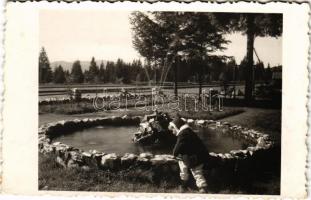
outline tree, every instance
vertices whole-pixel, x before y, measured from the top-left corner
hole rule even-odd
[[[75,61],[73,64],[71,71],[71,82],[76,83],[83,83],[84,79],[84,77],[81,66],[80,61]]]
[[[223,29],[218,27],[217,19],[213,13],[168,12],[152,12],[150,13],[134,12],[131,18],[132,29],[134,33],[133,42],[134,48],[144,57],[149,61],[153,61],[155,63],[170,63],[174,66],[175,79],[175,95],[177,95],[177,74],[178,66],[182,60],[193,60],[196,64],[198,70],[200,87],[199,88],[199,94],[201,94],[202,76],[202,72],[205,65],[203,65],[205,59],[206,61],[211,53],[225,48],[222,46],[228,42],[223,36]],[[162,72],[160,81],[165,81],[171,67],[169,67]]]
[[[116,71],[114,62],[107,62],[106,67],[106,71],[105,76],[106,74],[105,78],[106,82],[110,82],[111,83],[115,82],[116,78]]]
[[[92,82],[93,79],[92,78],[90,74],[89,70],[84,70],[83,77],[84,77],[84,81],[85,83],[89,83]]]
[[[94,57],[92,57],[89,68],[88,73],[88,82],[93,82],[91,83],[98,82],[99,78],[98,79],[99,73],[99,69],[97,65]]]
[[[236,69],[237,65],[235,60],[233,57],[232,60],[231,58],[227,64],[227,72],[228,80],[231,81],[235,81],[236,79]]]
[[[256,63],[254,67],[255,67],[254,76],[254,80],[257,81],[261,81],[265,80],[264,74],[265,74],[264,66],[263,62],[259,62],[257,63]]]
[[[52,72],[49,61],[47,54],[44,47],[42,47],[39,56],[39,83],[47,83],[51,82],[53,77]]]
[[[246,75],[247,71],[246,73],[247,64],[247,60],[246,55],[241,61],[239,68],[239,75],[240,81],[245,81],[246,79],[247,73]]]
[[[270,82],[272,79],[272,70],[269,63],[268,64],[268,65],[265,71],[265,80],[266,82]]]
[[[105,82],[105,71],[104,64],[105,63],[101,62],[99,70],[99,81],[101,82]]]
[[[65,70],[64,72],[65,76],[65,82],[68,83],[71,81],[70,78],[70,74],[69,70]]]
[[[136,82],[139,81],[137,82],[141,81],[142,77],[141,77],[140,73],[143,69],[142,68],[142,64],[140,60],[135,60],[135,58],[131,64],[131,69],[130,78],[131,80],[135,80]]]
[[[220,24],[223,28],[229,32],[234,32],[238,31],[241,32],[247,36],[247,42],[246,65],[246,73],[245,80],[246,78],[245,87],[245,99],[248,103],[252,99],[253,87],[254,82],[253,81],[253,66],[254,60],[253,62],[254,42],[255,38],[259,36],[263,37],[266,36],[277,37],[282,35],[282,20],[283,22],[282,14],[278,14],[248,13],[244,13],[240,14],[236,13],[217,13]]]
[[[53,80],[54,83],[64,83],[66,80],[65,73],[61,65],[60,65],[54,69],[54,73]]]

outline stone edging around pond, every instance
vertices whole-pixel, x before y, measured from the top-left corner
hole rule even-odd
[[[172,155],[155,155],[148,153],[142,153],[139,155],[128,153],[122,156],[112,153],[108,154],[94,150],[88,151],[84,151],[59,142],[51,142],[53,138],[58,136],[65,132],[66,133],[101,125],[114,125],[118,126],[127,125],[137,125],[141,122],[141,117],[132,117],[125,116],[121,117],[97,118],[90,118],[70,120],[64,120],[43,125],[39,129],[39,153],[52,153],[56,154],[56,161],[65,168],[77,168],[88,169],[91,167],[106,169],[113,169],[115,170],[122,169],[137,165],[140,166],[156,166],[163,165],[170,166],[172,170],[178,171],[178,167],[177,162]],[[245,150],[233,150],[228,153],[209,153],[214,164],[217,163],[221,165],[227,162],[236,162],[240,160],[245,160],[254,156],[259,152],[266,151],[272,148],[273,144],[268,135],[259,132],[252,129],[247,129],[237,125],[230,125],[229,123],[210,120],[199,120],[187,119],[188,124],[200,126],[202,127],[207,126],[213,129],[220,128],[228,128],[236,135],[251,141],[257,145],[249,147]]]

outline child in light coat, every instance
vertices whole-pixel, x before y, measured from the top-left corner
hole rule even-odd
[[[183,192],[187,189],[189,178],[189,172],[190,170],[196,182],[196,184],[199,189],[200,193],[207,193],[207,183],[203,173],[203,166],[207,156],[208,152],[206,148],[201,140],[197,135],[178,115],[169,125],[169,130],[173,131],[173,134],[177,136],[177,141],[174,147],[173,154],[175,157],[179,157],[182,159],[178,162],[180,169],[180,177],[182,181],[181,188]]]

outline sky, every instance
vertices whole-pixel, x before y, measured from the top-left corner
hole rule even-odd
[[[66,61],[71,62],[77,60],[88,61],[94,56],[96,60],[108,60],[115,61],[120,58],[127,62],[131,62],[134,59],[143,59],[132,46],[132,35],[131,26],[129,21],[130,11],[120,11],[78,10],[41,10],[39,20],[39,42],[40,46],[45,48],[50,61]],[[282,64],[282,37],[277,38],[265,37],[256,37],[254,45],[260,59],[266,66],[269,62],[271,66]],[[246,36],[238,33],[226,35],[226,38],[232,42],[225,46],[228,48],[222,52],[215,53],[235,57],[238,65],[246,54]],[[254,56],[255,62],[258,59]]]

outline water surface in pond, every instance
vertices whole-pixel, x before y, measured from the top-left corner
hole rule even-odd
[[[137,131],[137,126],[123,126],[119,127],[111,126],[99,126],[92,128],[86,129],[72,133],[68,134],[64,134],[54,140],[86,151],[94,149],[101,152],[110,153],[116,153],[120,155],[127,153],[133,153],[138,154],[144,152],[149,152],[155,154],[171,154],[172,152],[173,146],[166,146],[157,144],[152,146],[143,146],[132,142],[133,133]],[[195,131],[203,141],[206,146],[210,152],[221,153],[226,153],[232,150],[244,149],[247,147],[247,143],[241,139],[235,138],[230,136],[230,133],[221,133],[220,130],[214,130],[206,128],[201,128]]]

